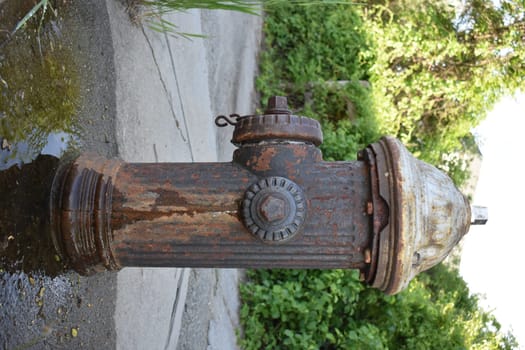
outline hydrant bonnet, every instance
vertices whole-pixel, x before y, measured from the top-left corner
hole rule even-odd
[[[378,164],[383,164],[377,175],[382,196],[389,202],[389,223],[374,239],[376,247],[372,254],[377,260],[377,270],[371,272],[370,284],[390,294],[394,294],[404,289],[415,275],[441,262],[469,229],[471,215],[468,200],[455,186],[450,178],[440,170],[413,157],[398,139],[391,137],[385,137],[378,142],[369,146],[375,155]]]
[[[278,96],[269,99],[267,108],[264,115],[253,115],[238,117],[233,134],[232,143],[236,145],[240,145],[246,143],[254,143],[262,141],[276,140],[287,141],[295,141],[311,143],[318,147],[323,142],[323,137],[320,125],[316,120],[309,118],[300,116],[292,115],[288,108],[286,98]]]

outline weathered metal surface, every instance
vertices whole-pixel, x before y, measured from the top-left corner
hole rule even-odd
[[[242,117],[241,116],[237,114],[230,114],[229,116],[221,115],[220,115],[215,118],[215,122],[216,126],[221,127],[225,127],[229,125],[233,126],[237,125],[238,119]]]
[[[278,114],[261,115],[245,116],[238,119],[234,132],[232,140],[233,144],[241,144],[251,142],[253,143],[268,140],[281,140],[292,141],[309,142],[315,145],[320,145],[322,142],[322,135],[319,123],[312,119],[293,115],[283,114]]]
[[[98,265],[111,269],[127,266],[160,267],[351,268],[360,269],[363,280],[389,294],[399,292],[418,273],[440,262],[468,230],[471,216],[468,202],[442,172],[412,157],[400,142],[390,137],[384,138],[360,152],[356,162],[324,162],[317,146],[323,140],[319,124],[308,118],[294,116],[288,111],[285,98],[271,98],[266,115],[218,117],[216,124],[235,126],[233,142],[239,146],[230,163],[171,163],[151,164],[127,163],[90,156],[81,156],[57,175],[52,206],[55,244],[72,262],[77,270],[88,272]]]
[[[265,114],[291,114],[291,112],[288,107],[287,98],[282,96],[273,96],[268,99],[267,107],[265,111]]]
[[[315,164],[299,176],[286,176],[303,188],[307,201],[307,218],[302,233],[293,240],[293,244],[269,245],[254,237],[244,226],[241,219],[241,205],[246,188],[259,179],[251,173],[235,164],[132,164],[124,165],[117,177],[113,197],[113,252],[121,266],[187,266],[210,267],[291,267],[301,268],[361,267],[363,263],[362,251],[368,243],[368,221],[363,212],[364,206],[360,201],[367,189],[366,168],[335,164]],[[317,179],[326,177],[329,173],[333,182],[322,189]]]
[[[388,226],[389,222],[389,210],[387,201],[390,197],[388,189],[383,185],[380,192],[379,171],[383,170],[384,164],[376,164],[376,158],[370,147],[358,153],[358,160],[365,162],[368,166],[369,172],[371,198],[367,203],[367,213],[371,219],[370,245],[366,250],[366,257],[365,262],[369,264],[367,269],[364,271],[363,278],[367,283],[371,283],[376,276],[378,266],[378,258],[372,259],[372,254],[376,257],[379,253],[379,242],[380,232]],[[384,267],[379,268],[379,274],[384,273]],[[386,249],[385,244],[381,248]]]
[[[289,240],[295,236],[301,229],[305,220],[306,212],[306,203],[304,194],[301,188],[293,182],[285,178],[273,176],[263,179],[251,185],[245,193],[242,205],[242,216],[243,222],[250,232],[264,241],[269,242],[284,242]]]
[[[53,185],[53,194],[51,200],[51,221],[53,229],[53,241],[58,252],[62,254],[77,271],[87,273],[99,271],[99,264],[109,269],[115,269],[116,265],[109,246],[112,239],[112,229],[110,222],[114,178],[122,162],[116,159],[109,160],[95,155],[88,154],[78,158],[69,167],[64,167],[58,172]]]
[[[318,146],[322,143],[323,137],[320,125],[316,120],[291,114],[287,107],[286,98],[282,97],[274,97],[269,99],[268,107],[264,115],[253,115],[238,117],[234,123],[235,127],[233,134],[232,143],[239,145],[247,143],[257,143],[263,141],[281,140],[289,142],[297,141],[311,143]]]
[[[244,145],[235,151],[233,157],[233,162],[245,168],[261,177],[278,176],[282,174],[293,174],[297,175],[311,164],[322,162],[322,155],[319,149],[313,145],[301,144],[267,143],[255,145]]]
[[[213,163],[113,164],[84,157],[78,159],[66,175],[60,193],[67,198],[55,209],[56,216],[61,218],[56,227],[63,242],[60,249],[70,256],[77,270],[85,271],[87,266],[101,264],[108,268],[117,268],[126,266],[254,267],[335,268],[361,268],[365,266],[363,253],[368,243],[368,218],[365,212],[368,188],[367,167],[361,163],[316,163],[302,169],[300,173],[281,173],[302,187],[307,199],[307,218],[301,234],[293,240],[293,244],[269,245],[256,238],[243,225],[240,213],[245,190],[259,178],[252,173],[234,163]],[[320,186],[318,179],[330,177],[330,183]],[[106,205],[100,198],[111,199],[111,208]],[[81,188],[89,194],[78,195]]]
[[[389,210],[389,222],[373,239],[377,246],[372,253],[372,260],[377,259],[375,272],[371,270],[368,278],[373,286],[389,294],[395,294],[404,288],[415,275],[441,262],[469,229],[471,215],[468,200],[459,191],[448,176],[434,167],[414,158],[398,140],[391,137],[386,137],[368,147],[369,154],[375,157],[380,196],[387,202]]]
[[[487,223],[488,219],[488,208],[479,206],[472,206],[471,209],[472,216],[471,219],[471,225],[483,225]]]

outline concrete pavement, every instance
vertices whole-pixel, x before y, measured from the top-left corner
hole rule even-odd
[[[164,18],[177,25],[180,31],[208,35],[205,39],[187,39],[153,31],[146,25],[135,25],[130,22],[123,5],[116,1],[106,1],[113,43],[116,80],[116,139],[120,157],[129,162],[191,162],[230,160],[233,148],[229,143],[232,130],[218,130],[213,121],[217,114],[252,113],[255,109],[254,81],[258,51],[260,44],[262,21],[260,17],[224,11],[192,11],[170,14]],[[158,269],[126,268],[119,272],[117,279],[117,292],[115,316],[116,349],[176,349],[199,349],[235,349],[239,302],[237,287],[240,275],[237,270],[189,269]]]

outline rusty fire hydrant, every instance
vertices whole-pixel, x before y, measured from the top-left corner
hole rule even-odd
[[[319,122],[309,118],[291,115],[285,97],[272,97],[264,115],[250,115],[231,119],[221,116],[216,121],[218,125],[235,125],[232,142],[238,147],[230,163],[130,163],[88,155],[81,156],[56,174],[52,202],[52,222],[54,245],[77,271],[88,272],[98,268],[115,269],[127,266],[158,267],[312,268],[342,268],[359,269],[367,283],[389,294],[401,291],[415,275],[441,261],[468,230],[471,219],[470,204],[443,172],[414,158],[397,139],[386,137],[359,152],[357,162],[324,162],[318,146],[323,142]]]

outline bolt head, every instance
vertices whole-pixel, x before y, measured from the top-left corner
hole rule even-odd
[[[268,222],[274,222],[285,219],[287,214],[286,211],[286,205],[285,200],[275,196],[269,195],[261,201],[260,205],[259,212],[262,218]]]
[[[291,112],[288,108],[287,98],[282,96],[273,96],[268,99],[268,101],[267,108],[265,112],[265,114],[291,114]]]
[[[367,201],[367,206],[366,211],[368,215],[372,215],[374,211],[373,203],[369,201],[368,203]]]
[[[249,231],[265,242],[283,242],[289,240],[300,232],[305,218],[306,203],[304,195],[301,188],[291,180],[278,176],[264,178],[253,184],[246,190],[242,206],[242,212],[244,224]]]
[[[286,109],[288,108],[287,99],[286,97],[280,96],[273,96],[269,98],[268,103],[268,108],[275,109]]]

